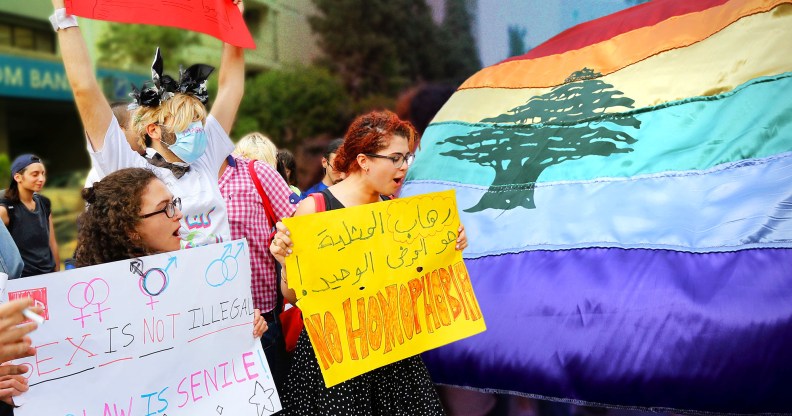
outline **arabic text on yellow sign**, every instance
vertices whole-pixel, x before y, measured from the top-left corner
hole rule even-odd
[[[355,207],[285,220],[295,244],[293,255],[287,258],[288,282],[298,295],[306,327],[327,385],[331,386],[373,369],[483,331],[485,327],[461,253],[455,249],[459,222],[453,190]]]

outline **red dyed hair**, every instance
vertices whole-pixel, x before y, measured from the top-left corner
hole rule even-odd
[[[356,161],[357,155],[367,153],[375,153],[388,146],[387,140],[392,136],[399,136],[407,139],[410,151],[414,151],[418,144],[419,139],[416,130],[410,122],[401,120],[394,112],[386,111],[375,111],[359,116],[352,122],[345,135],[344,142],[337,151],[333,168],[340,172],[349,173],[357,171],[361,169]]]

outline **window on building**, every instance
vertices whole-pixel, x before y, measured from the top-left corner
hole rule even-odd
[[[278,11],[265,5],[257,4],[254,6],[246,6],[243,16],[246,24],[257,44],[257,54],[271,61],[278,62],[279,56],[277,46],[277,21]]]
[[[6,24],[0,23],[0,46],[11,46],[12,36],[11,30],[11,26]]]
[[[23,49],[35,49],[35,43],[34,39],[33,30],[29,28],[21,27],[13,27],[13,46]]]
[[[253,37],[258,37],[262,27],[265,23],[269,8],[264,5],[257,5],[258,7],[246,7],[243,17],[246,24]]]
[[[273,59],[276,61],[280,61],[280,58],[278,46],[278,29],[279,13],[274,10],[271,19],[271,36],[273,48]]]
[[[53,37],[50,33],[46,32],[35,32],[35,46],[36,50],[43,52],[54,52],[55,50]]]
[[[25,22],[12,22],[0,15],[0,46],[3,46],[49,53],[55,53],[55,34],[52,30],[50,25],[32,21],[28,24]]]

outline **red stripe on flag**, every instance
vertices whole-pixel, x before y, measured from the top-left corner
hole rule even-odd
[[[526,54],[506,59],[500,63],[511,61],[531,59],[572,51],[601,42],[621,34],[637,29],[653,25],[673,17],[703,11],[726,3],[730,0],[654,0],[649,2],[572,27],[534,48]]]

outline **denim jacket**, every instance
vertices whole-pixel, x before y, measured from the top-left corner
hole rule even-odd
[[[0,249],[0,272],[7,274],[9,279],[15,279],[21,276],[24,265],[22,259],[15,243],[5,226],[0,221]]]

